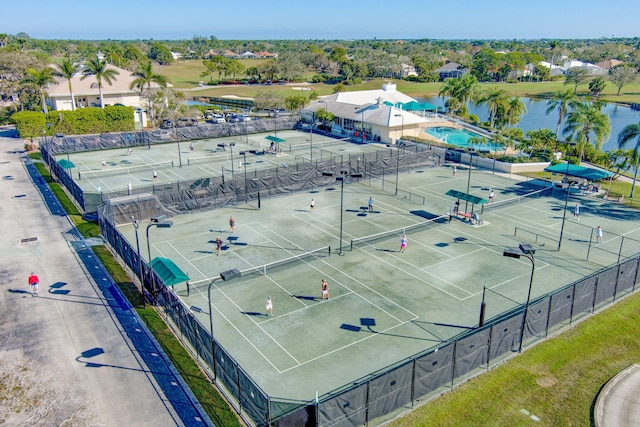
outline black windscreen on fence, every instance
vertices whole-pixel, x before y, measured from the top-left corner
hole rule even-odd
[[[423,396],[435,391],[440,387],[452,385],[453,377],[454,343],[450,343],[434,351],[415,360],[414,396]]]

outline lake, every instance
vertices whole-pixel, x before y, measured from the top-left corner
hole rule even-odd
[[[521,98],[527,108],[527,112],[522,118],[517,127],[521,128],[526,135],[527,131],[536,129],[547,128],[555,132],[558,117],[557,110],[548,115],[544,114],[547,107],[547,101],[530,98]],[[603,108],[603,112],[609,116],[611,127],[611,133],[609,139],[604,141],[602,149],[605,151],[612,150],[617,148],[617,136],[627,125],[640,123],[640,112],[633,110],[629,107],[613,104],[609,104]],[[486,105],[473,106],[470,102],[469,112],[478,116],[481,121],[488,121],[488,110]],[[427,102],[436,106],[440,106],[444,107],[445,99],[437,97],[424,98],[417,101]],[[565,139],[562,135],[563,123],[560,129],[561,139]]]

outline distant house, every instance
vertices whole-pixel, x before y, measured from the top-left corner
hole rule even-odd
[[[252,59],[257,58],[257,55],[255,53],[248,51],[246,51],[240,55],[242,59]]]
[[[582,68],[586,69],[589,75],[602,75],[606,74],[606,70],[594,64],[588,63],[583,62],[575,60],[569,60],[564,63],[562,67],[565,73],[572,68]]]
[[[204,58],[211,58],[216,56],[220,56],[220,53],[217,52],[213,50],[209,50],[208,52],[204,54]]]
[[[435,72],[439,74],[439,78],[441,81],[447,78],[457,78],[461,77],[468,72],[468,69],[459,64],[455,62],[450,62],[435,70]]]
[[[182,58],[183,56],[183,54],[179,52],[175,52],[171,51],[171,54],[174,60],[178,60]]]
[[[402,63],[401,66],[401,77],[405,78],[406,77],[414,76],[418,76],[418,74],[415,67],[408,64]]]
[[[256,55],[258,58],[267,59],[274,59],[278,57],[278,54],[272,53],[265,51],[264,52],[260,52],[256,53]]]
[[[550,75],[553,76],[560,75],[564,73],[564,72],[563,68],[557,65],[553,65],[550,63],[545,61],[541,61],[540,60],[539,65],[547,68],[550,69]]]
[[[146,107],[146,100],[140,96],[140,91],[136,89],[130,89],[130,85],[136,78],[128,71],[108,64],[107,68],[116,70],[119,74],[112,79],[112,86],[104,81],[102,85],[103,99],[105,105],[114,105],[119,104],[136,108],[142,108]],[[72,77],[71,81],[76,108],[95,107],[100,107],[100,101],[98,84],[94,75],[81,80],[82,74],[78,73]],[[72,110],[72,105],[68,82],[65,78],[57,78],[56,83],[49,87],[47,91],[48,95],[47,103],[51,109],[58,110]],[[152,83],[152,88],[158,88],[158,84]]]
[[[602,61],[601,61],[595,64],[597,66],[608,72],[610,69],[622,64],[623,64],[623,62],[615,59],[610,59]]]
[[[232,51],[228,50],[226,50],[222,55],[223,57],[231,59],[240,59],[240,55]]]

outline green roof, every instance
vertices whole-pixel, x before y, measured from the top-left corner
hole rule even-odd
[[[67,169],[74,168],[76,167],[74,163],[65,159],[60,159],[58,162],[58,163],[63,169]]]
[[[595,181],[613,176],[613,172],[606,171],[599,169],[585,167],[564,162],[548,166],[544,171],[569,175],[578,177],[592,181]]]
[[[273,136],[269,135],[265,137],[265,139],[278,143],[286,142],[284,141],[286,140]]]
[[[449,196],[469,202],[473,204],[483,204],[488,202],[488,200],[462,192],[455,190],[450,189],[444,194]]]
[[[151,264],[154,271],[159,275],[165,286],[170,286],[187,281],[189,278],[172,260],[165,258],[157,257],[152,260]]]

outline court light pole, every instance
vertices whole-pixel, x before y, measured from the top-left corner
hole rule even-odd
[[[322,100],[319,100],[318,103],[322,103],[326,106],[324,108],[327,113],[329,113],[328,109],[328,105],[326,101]],[[325,125],[325,135],[329,133],[327,132],[326,131],[326,123]]]
[[[151,254],[151,248],[149,236],[149,229],[154,226],[160,228],[169,228],[173,225],[173,221],[168,221],[166,215],[159,215],[155,217],[152,217],[149,223],[146,228],[146,235],[148,254],[148,261],[150,269],[151,276],[152,282],[152,289],[155,300],[155,278],[152,265]]]
[[[239,153],[243,156],[244,166],[243,164],[244,171],[244,175],[245,195],[245,203],[248,203],[248,190],[247,183],[248,185],[247,176],[247,168],[246,155],[246,151],[242,151]]]
[[[398,193],[399,171],[400,156],[399,158],[400,149],[397,141],[396,139],[397,159],[396,178],[396,182],[395,195],[399,194]],[[394,117],[400,117],[402,121],[401,124],[401,134],[400,139],[402,138],[404,126],[404,116],[401,114],[395,114]]]
[[[567,191],[565,197],[565,202],[564,206],[563,215],[557,250],[560,251],[564,228],[566,219],[566,215],[568,203],[571,187],[573,182],[568,180],[569,162],[567,159],[567,166],[565,172],[565,182],[568,182]]]
[[[531,296],[532,287],[535,268],[535,258],[534,260],[535,249],[529,244],[520,243],[518,248],[505,248],[503,251],[503,256],[519,259],[522,255],[529,260],[532,266],[526,302],[520,334],[520,338],[518,352],[521,352],[524,338],[524,332]]]
[[[146,307],[146,302],[144,292],[144,279],[142,267],[142,261],[140,251],[139,236],[138,232],[139,226],[139,221],[134,218],[136,217],[131,216],[132,223],[135,230],[136,244],[138,260],[139,276],[141,287],[143,307]]]
[[[344,182],[347,176],[347,171],[341,171],[341,176],[336,177],[336,182],[341,182],[340,211],[340,220],[339,243],[339,248],[338,253],[341,257],[343,254],[342,250],[343,244],[343,223],[344,201]],[[352,173],[349,177],[357,178],[361,178],[363,174],[359,173]],[[330,172],[325,172],[321,175],[326,176],[334,176],[334,173]]]
[[[468,181],[467,185],[467,189],[466,193],[469,194],[470,190],[470,185],[471,173],[473,157],[474,153],[469,153],[470,160],[469,161]],[[465,201],[465,213],[468,212],[468,201]]]

